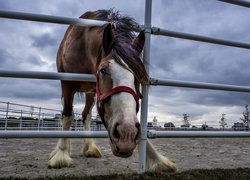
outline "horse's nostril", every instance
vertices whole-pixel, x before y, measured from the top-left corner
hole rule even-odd
[[[117,127],[118,127],[118,124],[116,124],[114,128],[114,133],[113,131],[114,138],[119,139],[120,139],[120,135]]]
[[[117,145],[116,148],[117,152],[121,151],[120,150],[120,149]]]
[[[140,139],[141,135],[140,124],[138,121],[135,125],[138,130],[136,135],[135,138],[135,142],[138,143]]]
[[[137,121],[135,125],[137,129],[140,129],[140,123],[138,122]]]

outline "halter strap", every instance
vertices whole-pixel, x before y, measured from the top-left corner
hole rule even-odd
[[[103,104],[102,102],[111,96],[118,93],[122,92],[126,92],[130,94],[134,97],[134,99],[136,102],[136,112],[140,111],[139,110],[139,99],[142,97],[136,93],[133,89],[127,86],[118,86],[114,88],[110,89],[104,93],[103,94],[100,92],[99,83],[99,77],[97,72],[96,77],[96,85],[97,103],[97,109],[103,123],[106,128],[107,128],[107,126],[104,120],[104,115]]]

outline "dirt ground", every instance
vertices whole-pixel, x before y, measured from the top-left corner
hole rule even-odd
[[[119,158],[112,155],[108,139],[96,139],[96,143],[102,151],[103,157],[99,159],[84,157],[81,153],[83,143],[81,139],[72,139],[72,156],[74,163],[71,167],[59,169],[48,169],[47,166],[48,157],[51,151],[54,147],[58,139],[0,139],[0,178],[5,177],[21,177],[30,178],[45,177],[47,176],[52,177],[61,175],[65,176],[104,175],[117,173],[118,174],[136,173],[138,168],[138,155],[137,150],[131,158]],[[250,167],[250,138],[220,138],[185,139],[163,139],[151,139],[151,141],[159,152],[175,162],[179,172],[192,169],[234,168],[245,167]]]

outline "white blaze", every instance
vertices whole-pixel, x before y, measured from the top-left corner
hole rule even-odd
[[[118,86],[127,86],[131,88],[135,91],[134,79],[134,75],[131,72],[120,65],[113,60],[110,60],[110,62],[109,66],[111,74],[111,78],[113,82],[113,88],[114,88]],[[118,94],[112,96],[111,101],[111,108],[113,111],[114,112],[119,112],[122,110],[124,114],[128,115],[136,115],[136,102],[133,96],[129,93],[125,92],[122,92]]]

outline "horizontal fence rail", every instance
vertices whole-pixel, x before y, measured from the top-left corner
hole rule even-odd
[[[34,106],[21,104],[9,102],[4,101],[0,101],[0,104],[6,104],[18,106],[30,108],[32,107],[33,108],[37,108],[38,109],[42,107],[40,107]],[[53,109],[47,108],[42,108],[43,110],[47,110],[59,112],[60,110]]]
[[[150,78],[150,85],[153,85],[158,86],[156,85],[165,86],[172,86],[176,87],[193,88],[201,89],[218,90],[231,91],[242,92],[246,92],[250,93],[250,87],[248,86],[239,86],[235,85],[219,84],[213,83],[195,82],[189,81],[171,80],[162,80]]]
[[[27,131],[23,130],[21,131],[11,130],[7,130],[5,131],[0,131],[0,138],[107,138],[108,136],[108,132],[106,131]]]
[[[234,138],[250,137],[250,132],[245,131],[160,131],[150,130],[148,133],[148,137],[151,138]]]
[[[0,77],[19,78],[23,78],[40,79],[44,79],[57,80],[74,81],[78,81],[95,82],[96,80],[96,78],[94,74],[85,74],[69,73],[65,73],[49,72],[31,71],[18,71],[4,70],[0,70]]]
[[[250,8],[250,2],[242,0],[218,0],[220,1],[233,4],[236,5],[237,5]]]
[[[108,132],[106,131],[32,131],[24,130],[20,131],[14,130],[7,130],[5,131],[0,131],[0,138],[107,138],[108,136]],[[236,137],[234,138],[245,137],[250,137],[250,132],[248,131],[161,131],[149,130],[148,133],[148,137],[151,138],[205,138],[212,138],[210,137],[217,138],[229,138]]]
[[[26,13],[22,12],[6,11],[0,10],[0,17],[5,18],[23,20],[27,20],[32,21],[43,22],[52,23],[63,24],[72,25],[91,26],[101,26],[109,22],[104,21],[94,20],[78,18],[73,18],[57,16],[46,15],[38,14]]]
[[[222,45],[236,47],[241,48],[250,49],[250,44],[239,42],[226,40],[214,38],[192,34],[185,33],[173,31],[168,30],[159,28],[157,27],[152,27],[152,34],[156,35],[160,35],[172,37],[185,39],[197,41],[209,43]]]
[[[95,75],[91,74],[87,74],[65,73],[49,72],[31,71],[18,71],[0,70],[0,77],[19,78],[25,78],[40,79],[59,80],[72,81],[76,81],[95,82],[96,80]],[[163,80],[152,78],[150,78],[150,85],[169,86],[188,88],[196,88],[200,89],[219,90],[229,91],[244,92],[250,92],[250,87],[248,86],[229,85],[225,84],[208,83],[200,82],[185,81],[175,80]]]
[[[107,23],[109,22],[102,21],[85,19],[77,18],[62,17],[56,16],[37,14],[28,13],[20,12],[6,11],[0,10],[0,17],[5,18],[24,20],[43,22],[53,23],[64,24],[71,24],[85,26],[101,26]],[[250,49],[250,44],[245,43],[226,40],[214,38],[203,36],[185,33],[184,33],[163,29],[156,27],[152,27],[151,30],[151,34],[157,35],[161,35],[179,38],[197,41],[216,44],[230,46],[241,48]],[[141,31],[139,30],[144,29],[146,28],[142,26],[135,30],[137,31]]]

